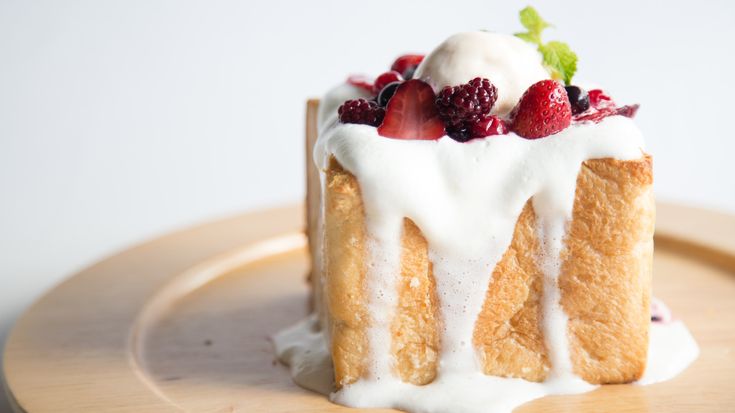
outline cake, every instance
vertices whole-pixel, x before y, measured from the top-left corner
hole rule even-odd
[[[542,43],[540,31],[547,25],[531,7],[520,12],[527,32],[513,36],[483,31],[454,34],[428,55],[404,55],[375,80],[355,76],[307,106],[307,157],[307,211],[307,231],[312,267],[310,275],[314,316],[276,338],[277,351],[297,376],[311,376],[299,384],[323,391],[327,387],[336,402],[357,407],[396,407],[411,411],[482,411],[489,405],[501,411],[545,394],[584,392],[599,384],[632,383],[648,372],[654,218],[652,158],[645,152],[643,138],[633,119],[639,105],[618,105],[604,90],[572,84],[577,57],[563,42]],[[329,362],[333,375],[315,385],[312,379],[316,364]],[[697,356],[689,340],[687,363]]]

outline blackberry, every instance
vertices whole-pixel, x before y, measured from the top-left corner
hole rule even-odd
[[[489,114],[497,99],[497,88],[487,79],[477,77],[468,83],[457,86],[447,86],[437,95],[436,103],[439,114],[443,121],[452,129],[462,128],[462,124],[468,126],[475,123],[485,115]]]
[[[590,99],[588,93],[583,89],[577,86],[564,86],[567,93],[571,107],[572,113],[574,115],[584,112],[590,107]]]
[[[345,123],[364,124],[378,127],[382,122],[385,115],[385,109],[381,107],[374,101],[368,101],[364,99],[355,99],[346,101],[339,107],[338,112],[340,122]]]

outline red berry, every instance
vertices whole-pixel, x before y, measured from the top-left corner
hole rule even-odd
[[[512,122],[511,129],[520,136],[530,139],[545,137],[559,132],[569,126],[571,122],[571,107],[567,94],[562,83],[549,79],[540,81],[531,86],[523,95],[511,114]]]
[[[379,106],[376,102],[363,99],[355,99],[344,102],[338,109],[339,120],[343,123],[364,124],[374,126],[380,125],[384,118],[386,110]]]
[[[403,79],[400,73],[395,71],[389,71],[384,73],[377,77],[374,83],[373,87],[372,92],[377,95],[384,87],[391,83],[396,82],[402,81]]]
[[[409,54],[398,57],[393,63],[390,69],[404,75],[408,69],[414,69],[421,63],[424,58],[424,55]]]
[[[402,83],[388,103],[384,120],[378,128],[378,132],[381,136],[399,139],[433,140],[444,136],[445,132],[444,124],[439,117],[435,105],[435,95],[431,86],[420,80],[414,79]]]
[[[348,83],[354,86],[362,89],[372,94],[373,92],[373,84],[367,77],[360,75],[350,75],[347,80],[347,84]]]
[[[493,115],[489,115],[480,119],[472,125],[471,132],[471,138],[480,138],[488,136],[508,134],[509,130],[507,126],[503,120]]]
[[[465,126],[470,126],[489,113],[497,99],[497,88],[487,79],[478,77],[465,84],[451,87],[447,86],[440,92],[437,98],[436,103],[440,116],[450,129],[461,129]]]
[[[598,109],[604,107],[613,106],[615,105],[611,97],[606,94],[600,89],[593,89],[588,92],[589,99],[591,107]]]

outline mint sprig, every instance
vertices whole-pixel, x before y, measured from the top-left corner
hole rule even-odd
[[[551,41],[547,43],[543,43],[542,38],[542,33],[546,28],[554,26],[544,20],[533,7],[528,6],[520,11],[519,15],[521,23],[528,31],[514,34],[518,37],[526,41],[537,45],[539,52],[542,54],[544,66],[548,69],[554,79],[562,79],[567,85],[571,84],[571,81],[577,69],[577,56],[569,47],[566,43],[555,41]]]

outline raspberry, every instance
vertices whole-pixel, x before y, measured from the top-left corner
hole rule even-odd
[[[436,100],[437,108],[440,116],[447,125],[449,129],[460,129],[468,127],[490,112],[497,99],[497,88],[487,79],[478,77],[465,84],[457,86],[447,86],[440,93]]]
[[[567,94],[562,84],[554,80],[548,79],[537,82],[529,87],[511,113],[512,122],[511,129],[520,136],[530,139],[536,139],[557,133],[569,126],[571,122],[571,108]]]
[[[338,112],[340,122],[345,123],[364,124],[378,127],[383,121],[385,114],[385,109],[379,106],[376,102],[363,99],[347,100],[339,107]]]

